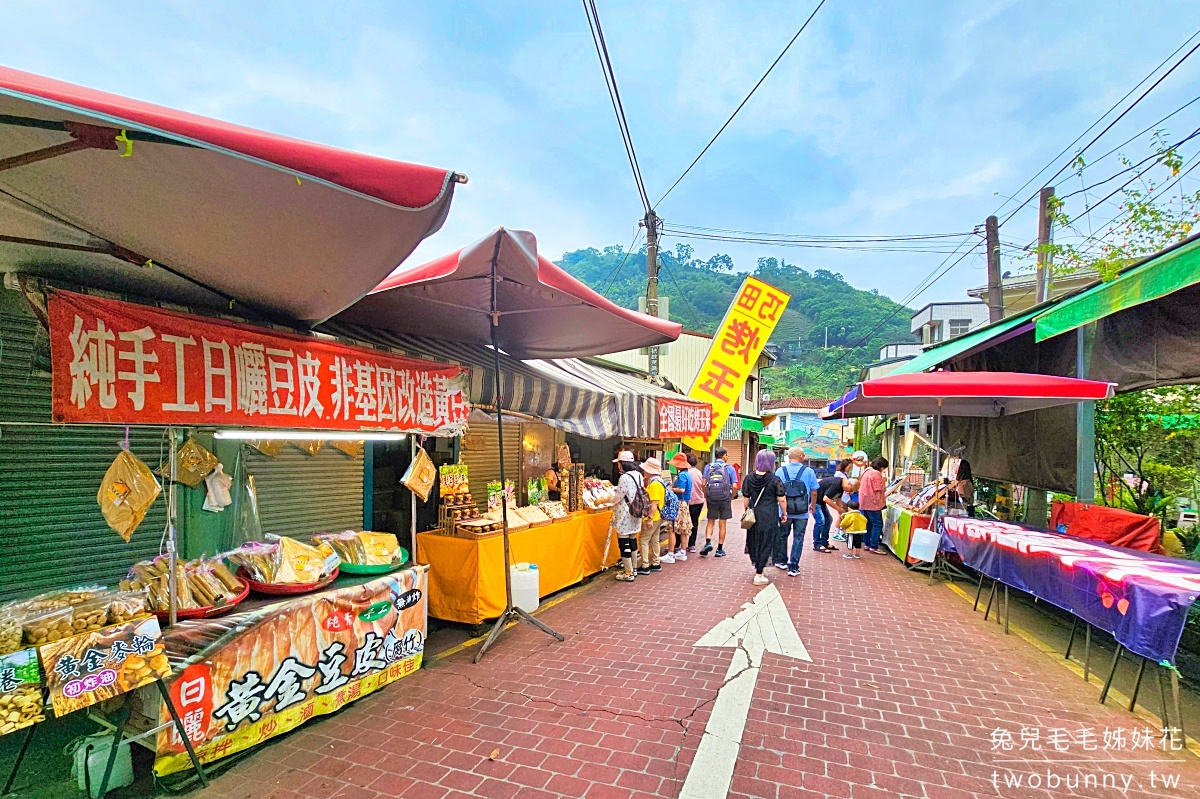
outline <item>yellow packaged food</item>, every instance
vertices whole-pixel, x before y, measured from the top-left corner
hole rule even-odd
[[[405,474],[400,481],[424,502],[428,500],[438,474],[437,469],[423,448],[418,448],[415,456]]]
[[[299,583],[304,584],[318,582],[323,575],[326,556],[317,548],[286,537],[281,537],[278,542],[279,568],[273,583]]]
[[[315,457],[322,448],[325,442],[322,440],[301,440],[289,442],[294,446],[311,457]]]
[[[365,555],[365,565],[389,565],[397,561],[400,557],[399,544],[396,536],[391,533],[367,532],[359,532],[356,537],[361,541]]]
[[[181,483],[190,487],[198,487],[207,475],[211,473],[218,463],[218,458],[190,437],[178,450],[177,455],[176,479]]]
[[[365,446],[365,442],[362,440],[349,441],[341,440],[333,440],[329,442],[331,446],[337,449],[353,459],[357,459],[362,457]]]
[[[254,440],[247,442],[265,456],[272,458],[277,457],[287,442],[277,439],[265,439],[263,440]]]
[[[161,491],[161,487],[147,465],[126,450],[121,450],[107,471],[97,494],[97,501],[108,524],[127,542]]]

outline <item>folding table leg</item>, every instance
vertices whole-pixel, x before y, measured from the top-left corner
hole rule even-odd
[[[1009,586],[1005,583],[1004,592],[1004,631],[1006,635],[1009,634],[1010,606],[1009,603]]]
[[[988,620],[993,602],[997,592],[997,585],[996,581],[993,581],[990,591],[987,606],[985,610],[985,624]]]
[[[3,788],[0,792],[0,796],[5,796],[9,795],[10,791],[27,752],[38,725],[35,723],[29,727]]]
[[[1111,667],[1102,689],[1099,700],[1101,705],[1105,703],[1119,664],[1119,660],[1123,647],[1120,643],[1118,643],[1113,656]]]
[[[1186,734],[1184,724],[1184,719],[1181,713],[1179,675],[1178,670],[1172,667],[1170,670],[1170,675],[1173,699],[1173,708],[1176,720],[1180,730],[1181,740],[1181,745],[1186,748]]]
[[[1138,671],[1128,710],[1132,713],[1135,709],[1137,700],[1148,659],[1142,657]]]
[[[202,786],[207,787],[208,781],[202,765],[195,751],[192,743],[173,703],[168,690],[163,680],[159,679],[156,683],[161,696],[168,710],[177,731],[181,738]]]
[[[1080,618],[1076,615],[1073,619],[1073,623],[1065,654],[1065,659],[1070,660],[1071,653],[1075,637],[1077,626]]]
[[[1091,644],[1091,628],[1090,624],[1086,624],[1085,637],[1084,678],[1086,682],[1090,682],[1090,666]]]
[[[107,793],[109,781],[117,758],[119,748],[124,737],[124,728],[130,714],[128,709],[124,708],[119,713],[113,736],[113,741],[111,745],[109,755],[99,791],[99,796],[103,799]]]
[[[1162,668],[1156,669],[1156,674],[1160,691],[1161,714],[1160,715],[1164,731],[1169,729],[1169,718],[1165,687],[1162,678]]]
[[[977,591],[973,607],[973,612],[977,611],[980,600],[982,589],[982,585],[984,578],[982,571],[979,576]]]

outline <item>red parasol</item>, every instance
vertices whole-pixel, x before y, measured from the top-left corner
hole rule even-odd
[[[422,239],[441,227],[458,177],[447,170],[405,163],[298,140],[0,67],[0,271],[17,271],[192,305],[225,306],[232,300],[306,322],[322,321],[359,299],[399,265]]]

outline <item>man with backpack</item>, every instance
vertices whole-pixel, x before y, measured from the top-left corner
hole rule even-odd
[[[724,460],[728,451],[722,447],[717,447],[714,451],[714,461],[706,467],[703,473],[707,512],[706,538],[704,547],[699,554],[703,558],[713,551],[711,542],[715,522],[719,532],[717,548],[714,557],[725,557],[724,544],[726,538],[728,520],[732,518],[732,501],[738,489],[737,472]]]
[[[777,469],[776,474],[785,487],[787,518],[779,527],[779,533],[771,553],[776,567],[788,571],[789,576],[799,576],[799,562],[803,549],[809,514],[820,524],[821,519],[815,515],[822,512],[817,503],[819,484],[813,469],[805,464],[804,448],[798,445],[789,449],[788,462]],[[788,546],[789,532],[793,536],[789,554]]]

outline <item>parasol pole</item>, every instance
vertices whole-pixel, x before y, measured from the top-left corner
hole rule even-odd
[[[177,568],[178,561],[176,524],[177,518],[177,494],[176,489],[177,467],[177,439],[174,427],[168,427],[169,451],[168,522],[167,547],[168,563],[168,586],[169,602],[168,625],[176,625],[178,604],[178,587]]]
[[[511,556],[507,509],[507,498],[505,473],[503,410],[500,352],[498,338],[498,329],[500,316],[497,299],[497,263],[501,240],[498,236],[491,263],[491,314],[490,338],[493,352],[494,382],[493,386],[497,413],[498,451],[499,460],[502,527],[506,597],[506,609],[497,620],[473,661],[477,664],[509,622],[524,621],[560,641],[566,640],[563,636],[521,608],[514,607],[512,596]]]
[[[417,498],[415,492],[410,490],[410,540],[411,548],[410,563],[414,565],[418,564],[417,539],[417,522],[416,518],[417,510]],[[409,433],[410,449],[410,463],[415,461],[417,446],[416,433]]]

